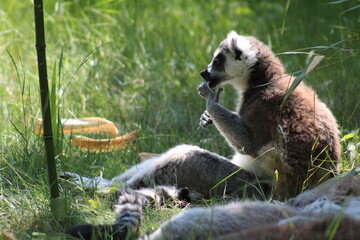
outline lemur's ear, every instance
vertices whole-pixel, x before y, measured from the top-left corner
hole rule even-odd
[[[238,48],[237,44],[237,40],[236,38],[232,38],[231,41],[231,48],[232,50],[235,54],[235,59],[237,60],[241,60],[242,51]]]
[[[241,60],[241,58],[242,52],[237,45],[237,40],[239,36],[235,31],[231,31],[227,36],[229,44],[230,44],[229,49],[230,47],[230,51],[234,53],[236,61],[237,60]]]
[[[230,42],[230,46],[231,50],[233,50],[237,47],[236,44],[236,38],[234,37],[232,37]]]

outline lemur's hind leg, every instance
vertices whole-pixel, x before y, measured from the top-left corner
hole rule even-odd
[[[132,167],[125,173],[111,180],[113,183],[126,181],[126,185],[132,188],[152,187],[156,185],[171,185],[180,188],[189,188],[191,192],[195,192],[200,194],[204,197],[210,197],[210,195],[220,195],[234,193],[250,196],[258,194],[256,179],[252,173],[240,168],[225,158],[195,146],[184,145],[180,145],[171,149],[158,157],[152,158]]]

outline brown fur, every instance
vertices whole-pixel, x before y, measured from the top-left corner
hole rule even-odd
[[[280,177],[277,188],[279,195],[284,196],[293,196],[304,188],[304,181],[312,186],[317,183],[326,175],[331,176],[340,157],[341,148],[338,137],[339,132],[335,118],[325,104],[319,100],[315,92],[304,84],[300,83],[290,96],[283,108],[279,108],[286,93],[294,81],[294,77],[285,74],[283,66],[267,46],[252,38],[253,44],[257,46],[260,50],[257,56],[259,60],[255,65],[249,82],[250,88],[243,93],[243,101],[239,114],[244,123],[250,128],[253,133],[254,145],[262,146],[270,142],[277,151],[277,160],[274,168],[278,169]]]
[[[360,235],[360,178],[358,171],[355,171],[330,180],[311,190],[308,190],[296,197],[295,200],[283,204],[254,201],[236,202],[221,206],[217,206],[210,208],[193,208],[182,212],[161,225],[159,229],[148,235],[143,238],[148,240],[183,239],[219,239],[223,240],[242,239],[265,240],[300,239],[304,240],[321,239],[342,239],[347,240],[358,239]]]
[[[313,240],[333,239],[336,240],[354,240],[359,239],[360,233],[360,220],[348,217],[344,217],[337,220],[332,218],[327,218],[320,220],[312,220],[307,219],[307,221],[289,222],[282,224],[275,224],[263,226],[238,233],[232,233],[216,239],[220,240],[236,240],[241,239],[264,240],[275,240],[290,239]],[[339,224],[333,232],[331,231],[337,222]]]
[[[331,202],[343,207],[342,210],[335,213],[327,209],[325,205],[318,205],[318,208],[312,209],[306,213],[300,211],[297,219],[294,214],[291,221],[278,222],[274,217],[272,223],[246,230],[221,236],[217,239],[231,240],[236,239],[271,240],[284,239],[300,239],[304,240],[327,239],[331,239],[354,240],[359,238],[360,234],[360,219],[357,215],[360,209],[360,178],[355,172],[341,175],[327,181],[314,189],[308,190],[298,196],[293,200],[288,203],[298,209],[304,209],[319,199],[325,197]],[[266,211],[265,213],[254,217],[260,219],[267,215]]]
[[[331,201],[337,204],[343,204],[344,202],[348,202],[356,197],[360,197],[360,177],[354,177],[353,175],[359,171],[354,170],[353,173],[342,174],[335,177],[318,186],[314,189],[308,190],[299,195],[294,199],[290,201],[291,205],[298,207],[303,207],[312,203],[317,199],[324,196]]]

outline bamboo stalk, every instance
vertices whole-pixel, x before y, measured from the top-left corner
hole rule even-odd
[[[36,45],[38,64],[39,81],[40,87],[41,104],[43,119],[43,126],[44,130],[43,135],[45,146],[48,173],[48,177],[50,188],[50,195],[51,199],[57,199],[59,196],[59,191],[56,168],[54,152],[54,148],[52,128],[49,96],[48,79],[47,75],[46,56],[46,50],[44,24],[43,8],[43,4],[42,0],[34,0],[35,25],[36,39]],[[50,204],[52,209],[51,209],[53,213],[56,212],[56,204]]]

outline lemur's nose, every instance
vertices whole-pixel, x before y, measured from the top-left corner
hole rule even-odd
[[[201,76],[204,80],[208,80],[210,77],[210,73],[207,69],[206,67],[203,71],[202,70],[200,74]]]

